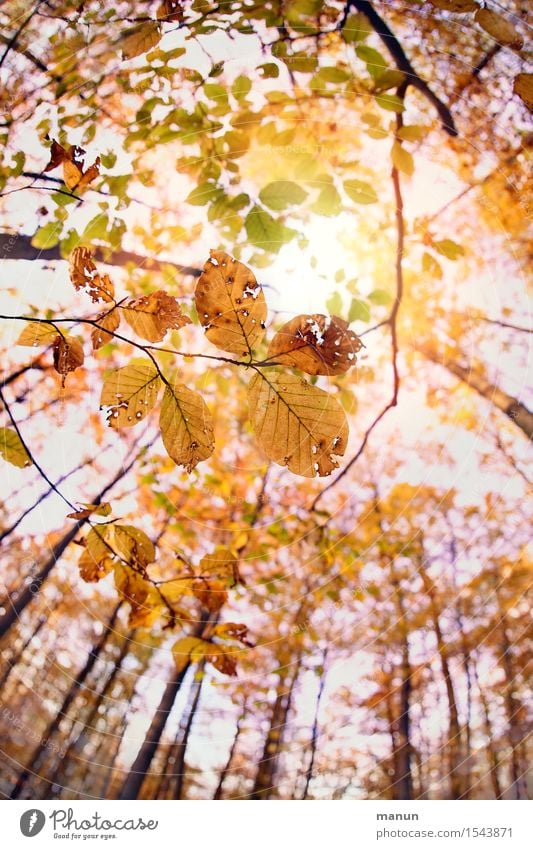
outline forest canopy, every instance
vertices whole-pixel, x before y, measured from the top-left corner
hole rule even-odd
[[[0,791],[8,798],[325,799],[531,798],[531,707],[527,697],[531,655],[528,451],[533,419],[527,372],[531,325],[527,283],[531,257],[531,170],[533,85],[527,4],[521,0],[349,0],[222,3],[184,0],[41,0],[31,6],[15,0],[0,5],[0,221],[2,375],[0,393],[2,596],[0,611],[3,764]]]

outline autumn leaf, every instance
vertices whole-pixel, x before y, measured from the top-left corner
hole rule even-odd
[[[224,647],[202,639],[193,637],[186,637],[178,640],[172,647],[172,651],[176,666],[179,672],[183,671],[190,662],[194,663],[204,659],[212,663],[215,668],[224,674],[232,676],[236,675],[236,660],[232,655],[232,651]]]
[[[65,336],[57,336],[53,344],[53,361],[56,372],[62,376],[62,385],[64,385],[67,374],[84,364],[84,354],[81,342],[75,337],[67,335]]]
[[[183,13],[182,0],[163,0],[157,10],[157,16],[158,20],[163,20],[167,22],[175,22],[173,21],[181,22],[183,19]]]
[[[29,322],[23,329],[16,342],[17,345],[33,347],[48,345],[54,342],[60,335],[58,331],[53,325],[42,322]]]
[[[412,154],[407,151],[398,141],[395,141],[392,147],[391,154],[393,164],[397,170],[410,177],[414,172],[414,160]]]
[[[67,514],[67,518],[71,518],[77,520],[87,518],[92,515],[105,517],[111,514],[111,505],[106,502],[105,503],[99,504],[82,503],[79,509],[71,513]]]
[[[250,353],[253,347],[261,341],[264,335],[267,308],[263,292],[253,273],[247,266],[231,257],[225,252],[212,250],[197,284],[195,294],[196,309],[201,323],[205,330],[207,338],[220,349],[244,356]]]
[[[307,477],[326,476],[339,466],[334,456],[342,456],[345,452],[348,436],[348,426],[344,410],[332,396],[301,378],[276,372],[267,375],[258,373],[252,378],[249,387],[250,416],[258,443],[268,457],[280,465],[286,466],[295,474]]]
[[[211,613],[215,613],[219,611],[228,598],[228,594],[225,585],[221,581],[211,580],[196,580],[193,585],[193,592],[196,598],[200,601],[201,605]]]
[[[19,468],[23,468],[32,465],[32,461],[23,444],[17,432],[12,428],[2,427],[0,430],[0,455],[9,463]]]
[[[94,329],[91,333],[91,338],[93,351],[98,349],[112,340],[114,331],[116,331],[120,325],[120,314],[118,308],[113,308],[107,312],[100,313],[95,320],[100,327]]]
[[[519,51],[523,46],[523,39],[512,23],[493,10],[485,7],[486,8],[479,8],[473,19],[490,35],[500,44],[514,49]]]
[[[271,341],[268,350],[268,358],[277,362],[298,368],[311,375],[336,375],[344,373],[356,363],[356,353],[362,348],[362,342],[354,332],[348,329],[348,323],[342,319],[335,316],[331,317],[320,314],[299,315],[285,324],[276,334]]]
[[[122,33],[119,39],[118,44],[121,50],[123,59],[128,60],[145,53],[158,44],[161,37],[160,25],[156,22],[144,22],[139,25],[129,28]]]
[[[100,158],[98,157],[92,165],[86,170],[84,163],[85,150],[76,145],[65,148],[53,139],[50,154],[50,161],[44,169],[45,172],[53,170],[61,164],[63,165],[63,177],[65,184],[70,191],[76,190],[79,193],[83,192],[95,178],[99,176],[100,168]]]
[[[128,365],[111,373],[104,383],[101,394],[100,403],[100,409],[107,407],[107,423],[114,428],[130,427],[143,420],[155,405],[161,385],[161,380],[155,366],[134,361]]]
[[[214,449],[213,421],[210,413],[200,394],[179,383],[166,386],[160,413],[160,426],[163,442],[169,455],[177,465],[183,465],[189,473],[201,461],[210,457]]]
[[[253,644],[247,639],[248,627],[243,624],[229,622],[227,623],[220,623],[216,625],[213,631],[213,636],[219,637],[222,639],[228,639],[235,640],[250,647]]]
[[[78,563],[80,575],[85,582],[97,582],[107,575],[113,567],[113,551],[110,544],[108,543],[107,538],[112,532],[112,526],[109,525],[104,527],[92,528],[85,539],[85,546]]]
[[[233,552],[226,548],[217,548],[213,552],[206,555],[201,559],[198,570],[201,575],[214,575],[220,578],[224,578],[234,584],[239,582],[238,565],[238,561],[236,556]]]
[[[142,530],[130,525],[123,525],[115,524],[113,527],[113,548],[117,555],[129,564],[135,564],[145,567],[155,560],[156,554],[154,545],[147,535]]]
[[[69,272],[71,280],[76,290],[84,289],[94,302],[102,301],[111,303],[114,299],[114,286],[107,274],[100,276],[96,266],[92,259],[91,251],[87,247],[79,246],[74,248],[69,257]]]
[[[515,77],[513,85],[513,92],[520,97],[527,107],[533,112],[533,74],[527,73],[520,73]]]
[[[478,3],[474,0],[429,0],[430,3],[437,8],[447,11],[457,13],[464,13],[474,11],[479,8]]]
[[[154,292],[149,295],[130,300],[120,307],[123,312],[127,322],[140,337],[151,342],[158,342],[163,339],[168,330],[180,328],[191,323],[190,318],[183,314],[180,306],[176,299],[170,296],[164,291],[160,290]]]
[[[140,607],[145,603],[149,595],[151,586],[149,582],[128,565],[120,563],[116,563],[114,569],[116,587],[121,597],[135,608]]]

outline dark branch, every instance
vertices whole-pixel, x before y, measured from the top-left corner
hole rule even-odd
[[[426,81],[421,78],[412,65],[397,38],[387,24],[380,16],[368,0],[348,0],[347,8],[354,8],[366,16],[375,32],[387,48],[398,69],[407,75],[407,84],[418,90],[435,108],[441,120],[443,128],[449,135],[454,136],[458,135],[454,120],[449,109],[432,90]]]

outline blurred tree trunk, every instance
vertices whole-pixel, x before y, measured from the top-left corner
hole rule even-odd
[[[131,631],[124,639],[118,655],[115,660],[113,667],[102,689],[94,701],[79,731],[75,733],[66,749],[63,757],[58,763],[54,771],[49,778],[50,787],[60,782],[69,769],[71,761],[76,760],[83,750],[89,736],[93,730],[92,724],[97,717],[101,706],[104,702],[122,668],[123,662],[128,654],[135,631]]]
[[[6,668],[0,678],[0,690],[2,690],[7,682],[11,674],[20,662],[25,651],[39,633],[46,621],[46,617],[42,615],[39,618],[36,626],[27,639],[23,642],[18,650],[6,662]]]
[[[321,702],[327,675],[326,669],[327,657],[327,648],[323,650],[322,661],[322,667],[319,682],[318,690],[315,705],[315,710],[311,738],[311,752],[308,767],[306,771],[306,776],[304,789],[302,799],[306,800],[308,796],[309,787],[313,777],[318,739],[318,730],[319,724],[318,720]]]
[[[5,610],[0,619],[0,640],[18,620],[26,608],[41,590],[44,583],[49,576],[52,570],[78,532],[86,523],[89,519],[82,519],[74,522],[71,529],[55,544],[49,557],[40,569],[33,576],[32,582],[22,589],[15,598],[9,597],[2,602],[2,606]],[[137,452],[127,465],[123,466],[112,479],[90,503],[99,504],[107,494],[134,466],[138,458]]]
[[[522,403],[515,398],[509,395],[490,382],[480,374],[461,365],[457,361],[450,358],[443,358],[432,345],[427,343],[416,345],[416,350],[423,354],[423,356],[435,363],[444,367],[474,390],[481,396],[491,402],[514,422],[526,435],[529,439],[533,439],[533,413]]]
[[[221,771],[218,783],[212,800],[221,800],[223,796],[224,785],[227,777],[231,770],[234,757],[242,730],[243,725],[246,714],[246,702],[244,700],[241,711],[237,720],[235,733],[232,742],[226,763]]]
[[[39,768],[42,757],[46,750],[52,737],[56,732],[72,703],[82,688],[86,680],[93,669],[105,646],[108,638],[115,624],[122,602],[118,602],[108,623],[94,646],[89,653],[84,667],[73,681],[67,693],[64,698],[60,708],[44,733],[39,744],[33,753],[29,762],[20,774],[10,795],[13,800],[20,797],[31,775]]]
[[[298,655],[294,663],[294,670],[287,683],[287,676],[281,676],[278,684],[275,702],[272,710],[269,729],[266,736],[262,755],[258,767],[252,791],[250,798],[254,800],[263,799],[269,799],[274,786],[280,753],[287,724],[287,719],[290,711],[294,689],[301,668],[301,654]]]
[[[483,729],[487,742],[486,747],[487,757],[489,764],[489,774],[495,799],[501,799],[503,794],[499,778],[500,763],[498,754],[494,746],[494,735],[490,715],[489,707],[485,692],[481,686],[477,672],[476,664],[474,660],[472,667],[473,677],[475,681],[483,711]]]

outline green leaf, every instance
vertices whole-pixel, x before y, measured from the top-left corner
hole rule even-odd
[[[311,208],[316,214],[329,217],[338,215],[342,208],[342,199],[332,182],[322,188],[317,199],[313,204]]]
[[[445,239],[437,242],[433,242],[433,246],[440,254],[453,261],[464,255],[465,252],[462,246],[449,239]]]
[[[351,179],[344,181],[343,186],[344,190],[350,199],[360,204],[370,204],[375,203],[379,200],[373,187],[368,182],[352,179]]]
[[[340,315],[343,310],[343,303],[342,298],[339,292],[334,292],[326,302],[326,306],[328,310],[331,315]]]
[[[350,73],[344,69],[334,66],[326,66],[320,68],[316,75],[322,82],[338,84],[345,82],[352,77]]]
[[[404,82],[405,78],[405,74],[395,69],[387,69],[376,77],[375,82],[375,91],[384,91],[391,88],[396,88]]]
[[[19,468],[23,468],[32,465],[32,461],[20,439],[16,431],[11,428],[4,427],[0,429],[0,455],[9,463]]]
[[[390,303],[392,299],[391,293],[386,290],[382,289],[374,289],[369,295],[369,300],[373,303],[377,305],[386,305]]]
[[[421,140],[426,137],[430,128],[422,125],[405,125],[399,129],[397,135],[399,139],[410,142],[413,142]]]
[[[300,204],[307,198],[307,192],[295,182],[283,180],[279,180],[270,183],[261,190],[259,196],[261,201],[271,209],[278,211],[283,210],[289,206],[295,204]]]
[[[287,227],[275,219],[265,210],[258,206],[254,206],[247,215],[244,223],[247,235],[250,242],[254,246],[262,248],[267,251],[277,252],[283,244],[287,243],[297,235],[296,231]]]
[[[185,200],[188,204],[199,206],[205,205],[209,202],[219,197],[223,194],[223,189],[212,182],[203,182],[195,187],[189,194]]]
[[[367,322],[370,320],[370,310],[367,303],[357,298],[353,298],[350,307],[348,315],[348,320],[350,323],[356,320]]]
[[[341,34],[344,40],[348,43],[354,43],[365,40],[369,35],[371,31],[371,26],[366,16],[360,13],[358,13],[349,15],[342,29]]]
[[[375,80],[389,68],[386,60],[380,52],[366,45],[361,45],[356,48],[356,56],[366,63],[368,72]]]
[[[392,147],[391,153],[392,161],[397,170],[400,171],[408,176],[412,175],[414,171],[414,161],[412,156],[409,152],[405,150],[399,142],[395,141]]]
[[[258,70],[262,72],[263,78],[277,78],[279,75],[279,68],[277,64],[273,63],[266,63],[258,67]]]
[[[32,247],[45,250],[55,247],[59,242],[61,231],[61,227],[57,222],[53,221],[46,224],[38,230],[36,231],[31,240]]]
[[[403,112],[405,107],[402,99],[396,95],[386,92],[375,95],[376,103],[383,109],[397,113]]]
[[[251,89],[252,85],[251,81],[247,76],[239,75],[233,83],[232,88],[232,92],[236,99],[240,100],[244,99]]]

